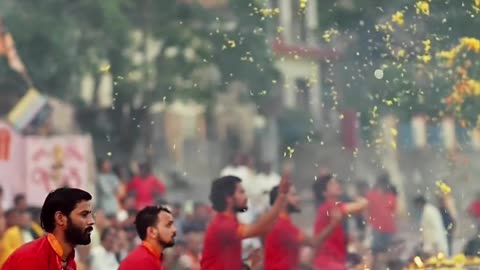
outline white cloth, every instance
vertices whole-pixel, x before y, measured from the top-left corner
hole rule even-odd
[[[97,229],[95,225],[94,228],[92,232],[91,233],[91,241],[90,245],[92,248],[93,249],[97,247],[101,246],[100,235],[100,233],[98,229]]]
[[[220,174],[221,177],[225,176],[229,176],[229,175],[238,177],[239,178],[243,181],[247,181],[251,179],[248,178],[251,178],[252,174],[250,169],[248,167],[244,166],[236,166],[236,167],[229,165],[222,170]]]
[[[34,240],[34,238],[32,234],[29,230],[23,230],[22,228],[21,233],[24,245],[26,243],[28,243]]]
[[[124,209],[122,209],[117,212],[116,217],[118,222],[123,222],[128,219],[128,211]]]
[[[420,229],[422,233],[423,247],[423,251],[434,255],[441,251],[444,254],[448,254],[448,248],[447,233],[444,227],[442,217],[440,211],[436,207],[432,205],[427,203],[424,208],[423,211],[420,224]]]
[[[267,173],[269,174],[261,173],[257,174],[255,178],[255,187],[253,187],[255,194],[252,195],[252,200],[259,212],[262,212],[269,208],[270,204],[270,191],[276,186],[280,184],[281,178],[279,174],[273,172]]]
[[[180,267],[180,269],[199,270],[201,269],[201,267],[199,263],[199,260],[194,260],[191,256],[187,254],[182,254],[184,255],[181,255],[178,261],[178,263]]]
[[[114,173],[106,174],[101,173],[98,177],[97,185],[97,189],[98,207],[105,212],[106,215],[114,215],[118,212],[119,208],[117,197],[117,190],[120,184],[118,177]]]
[[[119,265],[114,253],[112,252],[107,251],[103,246],[98,246],[94,248],[93,248],[91,252],[92,263],[91,266],[91,270],[105,270],[118,269]]]

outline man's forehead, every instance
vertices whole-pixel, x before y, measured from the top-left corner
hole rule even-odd
[[[240,182],[239,181],[236,185],[236,190],[243,190],[244,188],[242,183]]]
[[[169,213],[165,211],[161,211],[158,215],[161,221],[162,220],[167,222],[173,220],[173,216]]]
[[[82,212],[83,211],[91,211],[92,209],[91,202],[89,201],[81,201],[76,204],[74,211]]]

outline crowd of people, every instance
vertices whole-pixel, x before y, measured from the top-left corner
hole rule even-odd
[[[291,173],[287,168],[280,174],[275,173],[267,162],[259,165],[254,173],[252,160],[245,156],[238,156],[220,173],[220,177],[212,182],[209,202],[165,202],[166,185],[152,173],[148,165],[142,164],[131,176],[127,170],[113,169],[110,160],[100,160],[95,205],[91,204],[92,196],[85,191],[63,188],[49,194],[42,209],[29,207],[24,194],[17,194],[10,209],[3,211],[0,216],[0,265],[5,269],[54,269],[49,264],[54,263],[63,269],[98,270],[117,269],[126,270],[139,268],[146,269],[186,270],[239,269],[317,269],[321,270],[366,269],[402,269],[410,259],[402,261],[399,255],[405,252],[404,241],[399,238],[397,224],[397,191],[386,173],[380,174],[372,187],[365,181],[357,181],[354,192],[347,192],[344,184],[328,171],[321,171],[312,185],[312,193],[315,200],[316,216],[311,219],[313,229],[311,233],[293,223],[294,215],[302,210],[301,198],[290,181]],[[411,255],[427,258],[440,252],[447,256],[452,254],[454,236],[458,215],[452,195],[439,192],[438,204],[431,203],[422,195],[412,199],[416,209],[419,231],[419,246]],[[465,246],[465,254],[471,256],[480,255],[480,241],[475,237]],[[474,201],[467,211],[480,221],[480,199]],[[47,263],[32,258],[33,251],[49,259]],[[53,247],[53,252],[44,251],[47,244]],[[24,262],[26,268],[14,268]],[[28,243],[27,249],[19,248]]]

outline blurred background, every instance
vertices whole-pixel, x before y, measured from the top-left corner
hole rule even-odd
[[[97,211],[95,238],[91,246],[80,248],[78,259],[84,270],[113,269],[138,241],[132,223],[136,211],[148,203],[170,204],[177,218],[179,241],[166,260],[166,269],[198,269],[203,233],[212,215],[208,199],[211,181],[223,174],[233,174],[242,177],[251,201],[265,202],[265,192],[275,186],[286,168],[292,168],[292,183],[301,192],[303,211],[294,221],[305,231],[312,233],[314,207],[311,185],[322,174],[332,171],[343,184],[346,199],[366,194],[383,177],[394,187],[398,207],[390,212],[398,226],[393,234],[401,245],[390,270],[405,267],[417,253],[423,233],[419,228],[422,212],[415,208],[414,198],[421,195],[442,213],[442,221],[451,240],[450,255],[462,254],[469,242],[474,255],[480,248],[480,243],[474,243],[480,211],[479,161],[480,135],[477,125],[480,113],[480,68],[478,30],[480,4],[477,0],[415,1],[357,0],[217,0],[131,1],[1,0],[0,5],[0,175],[2,216],[0,257],[4,259],[18,246],[43,234],[37,224],[39,210],[48,191],[64,185],[84,188],[94,194]],[[348,226],[350,251],[360,257],[351,268],[371,267],[368,217],[376,214],[371,209],[359,219],[352,217]],[[139,197],[145,183],[155,183],[155,193]],[[245,249],[246,256],[261,252],[261,245],[252,244]],[[301,255],[306,268],[309,264],[309,252],[308,248]],[[31,237],[21,237],[21,228],[31,228]],[[394,260],[387,253],[385,263]]]

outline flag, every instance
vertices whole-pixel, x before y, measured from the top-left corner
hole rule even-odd
[[[5,56],[9,64],[10,68],[19,73],[27,83],[30,88],[32,83],[30,78],[27,73],[27,71],[22,61],[17,53],[14,40],[12,35],[4,29],[2,22],[0,18],[0,57]]]
[[[0,37],[0,55],[2,55],[6,57],[8,61],[10,67],[17,72],[21,74],[25,73],[26,71],[25,67],[23,63],[19,57],[16,51],[13,38],[10,33],[2,33]]]
[[[30,89],[10,112],[7,117],[7,119],[13,127],[18,130],[22,130],[31,123],[35,118],[48,104],[48,97],[41,95],[36,89]]]

